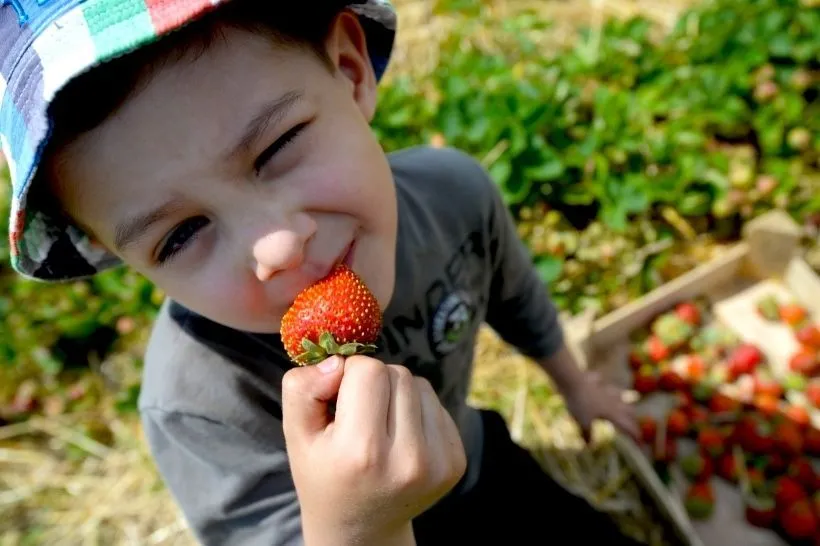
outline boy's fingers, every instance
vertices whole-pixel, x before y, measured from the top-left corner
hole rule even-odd
[[[286,437],[295,435],[314,434],[323,430],[329,423],[328,405],[338,394],[343,375],[344,359],[338,356],[333,356],[316,365],[296,367],[285,373],[282,382],[283,427]]]
[[[366,356],[354,355],[346,359],[344,375],[342,379],[336,404],[335,426],[345,438],[361,437],[378,441],[387,435],[388,411],[390,400],[390,383],[387,366],[380,361]]]
[[[440,428],[440,414],[439,410],[440,404],[438,397],[430,384],[426,379],[419,377],[415,377],[416,387],[418,391],[421,405],[421,421],[423,425],[423,434],[428,446],[439,448],[443,447],[443,442],[442,431]]]
[[[423,436],[419,393],[412,374],[405,366],[392,365],[388,367],[390,373],[391,395],[388,417],[388,425],[387,432],[389,437],[401,445],[410,445],[410,443],[423,443]]]
[[[457,479],[461,478],[466,470],[467,461],[465,451],[459,430],[455,422],[447,409],[442,406],[439,409],[439,421],[453,467],[458,473]]]

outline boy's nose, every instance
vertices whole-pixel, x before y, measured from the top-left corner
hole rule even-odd
[[[300,265],[304,258],[306,244],[315,232],[316,224],[308,218],[300,215],[286,228],[269,231],[257,239],[253,245],[253,258],[255,262],[255,272],[258,279],[263,282],[267,281],[277,273]]]

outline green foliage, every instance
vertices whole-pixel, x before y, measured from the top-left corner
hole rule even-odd
[[[673,32],[658,44],[651,42],[649,23],[642,19],[607,22],[599,32],[585,30],[575,45],[548,58],[521,26],[509,23],[509,42],[504,51],[491,52],[457,46],[466,38],[455,33],[445,45],[446,60],[434,75],[435,112],[417,105],[430,103],[431,97],[404,80],[390,92],[388,104],[401,106],[383,109],[375,125],[390,149],[417,143],[435,127],[449,144],[481,157],[491,150],[500,150],[488,167],[514,211],[542,200],[563,211],[570,206],[586,206],[611,229],[624,231],[630,219],[669,203],[685,216],[729,216],[748,204],[749,216],[780,201],[797,216],[817,209],[817,200],[798,192],[799,179],[808,166],[816,169],[820,144],[820,103],[817,99],[820,50],[820,13],[793,0],[725,0],[711,3],[682,17]],[[778,182],[771,194],[737,197],[732,189],[750,190],[759,174],[772,174]],[[410,129],[398,134],[380,129],[387,118],[414,119]],[[745,163],[732,156],[740,143],[752,147],[753,157]]]
[[[658,285],[680,269],[671,253],[687,230],[735,238],[741,221],[773,207],[785,208],[802,222],[820,212],[820,12],[805,0],[713,0],[683,15],[672,32],[657,42],[647,20],[608,21],[601,29],[585,29],[570,47],[548,52],[538,39],[546,25],[543,17],[527,13],[501,22],[484,20],[476,2],[440,1],[439,11],[472,9],[442,44],[442,63],[429,79],[394,78],[383,85],[374,130],[387,151],[440,140],[482,159],[520,223],[538,268],[562,308],[574,311],[593,305],[606,311]],[[123,356],[138,368],[140,345],[163,296],[149,282],[128,269],[107,272],[91,280],[62,285],[45,285],[17,278],[3,265],[0,282],[0,404],[25,414],[47,397],[77,400],[77,391],[62,386],[90,363]],[[116,407],[132,410],[139,388],[133,381],[121,384]],[[0,260],[8,264],[6,223],[0,229]],[[0,194],[0,218],[7,218],[8,197]],[[8,185],[0,182],[0,193],[8,191]],[[485,38],[492,27],[492,46]]]

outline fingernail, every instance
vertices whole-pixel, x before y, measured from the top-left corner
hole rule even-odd
[[[339,367],[340,359],[338,356],[333,356],[316,365],[322,373],[328,374],[333,372]]]

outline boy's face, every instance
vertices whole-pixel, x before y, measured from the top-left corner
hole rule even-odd
[[[327,43],[335,75],[311,51],[275,45],[266,37],[229,29],[200,56],[166,64],[112,117],[59,152],[53,166],[53,190],[74,219],[93,234],[96,239],[186,307],[230,327],[259,332],[278,332],[280,319],[298,292],[327,274],[335,263],[346,260],[371,288],[384,308],[393,296],[397,215],[393,178],[384,154],[369,128],[376,101],[376,84],[359,24],[354,15],[346,13],[337,18]]]

